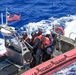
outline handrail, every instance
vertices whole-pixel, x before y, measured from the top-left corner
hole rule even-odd
[[[71,32],[69,35],[69,39],[71,36],[71,34],[76,34],[75,32]]]

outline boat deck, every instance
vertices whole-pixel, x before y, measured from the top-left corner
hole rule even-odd
[[[54,57],[58,56],[62,54],[62,52],[57,51],[59,50],[54,50],[53,54],[51,55]]]

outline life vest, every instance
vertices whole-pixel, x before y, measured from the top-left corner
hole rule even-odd
[[[36,37],[39,39],[40,39],[41,42],[42,38],[43,35],[42,34]]]
[[[55,29],[56,33],[59,34],[60,34],[59,31],[60,33],[61,31],[61,35],[64,35],[64,29],[63,31],[62,27],[58,27],[56,28]]]
[[[45,45],[47,45],[51,43],[50,39],[47,37],[45,37],[43,43]]]
[[[36,37],[40,40],[41,43],[40,44],[40,49],[44,49],[44,44],[43,43],[45,36],[46,35],[42,35],[42,34]]]

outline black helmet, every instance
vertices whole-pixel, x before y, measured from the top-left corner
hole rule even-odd
[[[38,28],[38,35],[42,34],[42,29],[40,28]]]
[[[22,36],[23,34],[23,36],[27,36],[27,32],[23,32]]]
[[[36,36],[36,32],[32,32],[31,35],[32,36]]]

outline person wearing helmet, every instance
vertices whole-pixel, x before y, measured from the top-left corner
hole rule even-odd
[[[31,35],[32,37],[36,36],[36,32],[32,32]]]
[[[27,34],[27,32],[23,32],[23,34],[22,34],[24,42],[30,43],[30,39]]]
[[[38,35],[41,35],[42,33],[42,29],[40,28],[38,28]]]
[[[41,40],[40,41],[41,35],[40,38],[38,34],[35,33],[37,32],[33,32],[31,33],[32,37],[31,44],[33,48],[32,50],[33,50],[32,56],[33,54],[33,64],[32,62],[33,66],[32,67],[36,66],[36,65],[40,64],[40,60],[41,50],[40,48]]]
[[[38,38],[40,39],[41,43],[41,49],[43,52],[43,42],[45,35],[42,34],[42,29],[40,28],[38,28]]]
[[[44,39],[44,42],[43,42],[45,50],[44,55],[44,61],[49,60],[51,57],[52,51],[53,53],[53,45],[52,47],[53,38],[50,31],[48,31],[45,33],[46,35]]]
[[[33,47],[35,40],[37,36],[36,32],[33,31],[31,34],[31,38],[32,36],[30,43]]]

